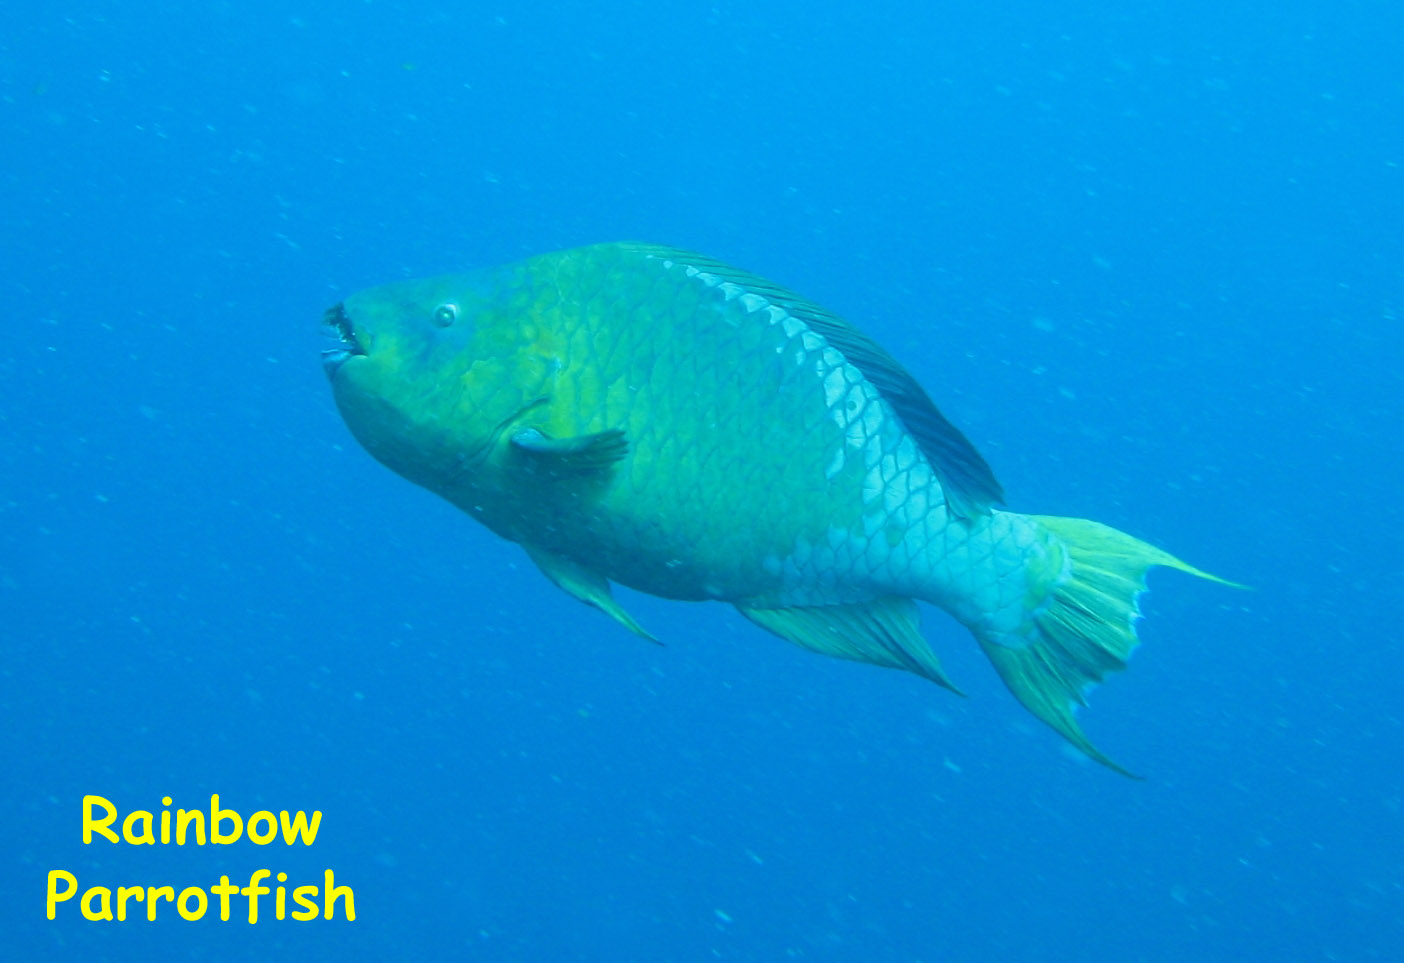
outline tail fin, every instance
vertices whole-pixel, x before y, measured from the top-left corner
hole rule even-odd
[[[1165,566],[1220,583],[1234,585],[1184,563],[1165,552],[1110,527],[1089,520],[1044,516],[1030,516],[1060,543],[1065,553],[1050,576],[1053,584],[1031,615],[1035,630],[1032,640],[1020,646],[980,638],[981,646],[1012,693],[1031,712],[1091,758],[1127,776],[1139,779],[1096,749],[1077,725],[1073,709],[1086,705],[1086,692],[1109,672],[1122,670],[1138,641],[1133,627],[1140,614],[1137,600],[1145,589],[1145,574],[1152,566]]]

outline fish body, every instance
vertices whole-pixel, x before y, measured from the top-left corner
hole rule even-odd
[[[984,460],[892,356],[849,323],[781,287],[700,255],[646,244],[615,243],[542,255],[513,265],[374,288],[352,296],[326,315],[337,343],[323,354],[338,406],[354,435],[376,458],[521,545],[555,584],[646,635],[610,594],[611,581],[673,600],[723,600],[774,633],[817,652],[911,671],[954,689],[917,627],[916,599],[937,604],[970,628],[1011,690],[1025,706],[1093,758],[1119,769],[1088,742],[1072,716],[1090,685],[1124,664],[1135,642],[1136,603],[1150,565],[1164,565],[1204,575],[1160,550],[1098,523],[1004,512],[1000,487]]]

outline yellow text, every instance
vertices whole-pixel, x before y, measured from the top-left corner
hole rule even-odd
[[[82,918],[91,921],[125,921],[130,914],[141,914],[142,907],[132,908],[131,903],[143,904],[145,918],[154,922],[163,903],[171,903],[181,918],[190,921],[202,919],[210,908],[211,898],[217,900],[220,920],[230,920],[235,898],[241,896],[248,923],[255,924],[267,916],[262,911],[261,897],[274,895],[273,919],[309,921],[320,917],[332,921],[340,911],[347,921],[355,921],[354,892],[350,886],[336,884],[333,869],[324,871],[324,886],[300,885],[291,890],[292,900],[299,909],[287,910],[287,873],[279,872],[276,876],[277,886],[264,885],[274,876],[271,870],[259,869],[251,873],[247,886],[239,887],[225,875],[207,890],[192,885],[177,892],[173,886],[119,886],[114,890],[104,886],[93,886],[83,891],[78,903]],[[65,870],[53,870],[48,873],[47,896],[47,919],[56,920],[59,905],[75,898],[80,889],[76,875]]]
[[[82,806],[82,842],[91,845],[96,834],[113,843],[125,842],[132,845],[185,844],[192,840],[197,845],[227,845],[236,843],[244,836],[257,845],[268,845],[280,837],[288,847],[300,843],[308,847],[315,842],[323,813],[317,809],[309,818],[302,809],[293,813],[283,809],[276,815],[268,810],[257,811],[245,818],[235,810],[222,808],[218,793],[210,796],[207,823],[205,810],[163,809],[158,815],[146,810],[133,810],[122,819],[119,832],[113,828],[119,816],[117,808],[110,800],[98,795],[84,795]],[[172,797],[166,796],[161,800],[164,807],[172,805]]]

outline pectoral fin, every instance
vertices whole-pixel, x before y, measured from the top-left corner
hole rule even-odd
[[[629,630],[653,642],[659,641],[638,624],[612,597],[608,580],[592,570],[565,556],[524,545],[529,556],[553,583],[574,597],[605,612]]]
[[[531,458],[545,470],[562,475],[588,474],[605,470],[623,458],[628,453],[628,444],[624,432],[616,429],[570,438],[550,438],[536,428],[524,428],[513,434],[510,440],[513,448]]]
[[[919,614],[915,603],[908,598],[888,597],[862,603],[816,607],[758,608],[737,605],[740,612],[758,625],[802,647],[827,655],[911,671],[961,695],[944,673],[935,654],[920,633],[918,626]]]

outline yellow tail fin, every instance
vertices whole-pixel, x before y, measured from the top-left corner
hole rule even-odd
[[[1012,693],[1030,711],[1091,758],[1127,776],[1138,778],[1097,750],[1077,725],[1073,713],[1077,706],[1086,706],[1086,692],[1109,672],[1121,670],[1138,642],[1133,625],[1139,615],[1138,598],[1145,590],[1145,574],[1152,566],[1165,566],[1220,583],[1234,585],[1191,566],[1154,547],[1106,525],[1082,519],[1030,515],[1059,541],[1066,553],[1047,595],[1037,602],[1031,616],[1037,631],[1033,640],[1019,647],[980,638],[981,646]]]

